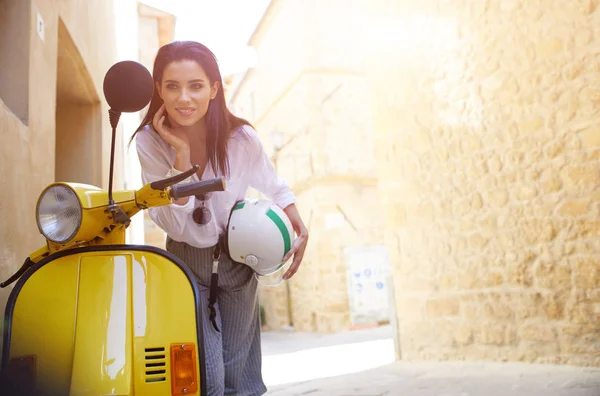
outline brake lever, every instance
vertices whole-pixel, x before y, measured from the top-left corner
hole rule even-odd
[[[186,179],[195,173],[199,170],[199,165],[193,165],[192,168],[178,175],[165,179],[153,182],[150,185],[151,188],[157,190],[164,190],[168,187],[178,183]]]

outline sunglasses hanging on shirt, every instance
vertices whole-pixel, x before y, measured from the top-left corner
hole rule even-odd
[[[209,223],[212,217],[210,210],[206,206],[206,201],[211,198],[212,193],[207,193],[203,194],[195,195],[195,198],[201,202],[201,206],[200,206],[193,211],[192,215],[194,222],[200,226],[203,226]]]

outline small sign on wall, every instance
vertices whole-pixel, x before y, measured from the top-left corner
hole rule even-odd
[[[344,248],[344,257],[346,265],[348,295],[350,308],[350,313],[352,325],[358,325],[373,324],[390,321],[390,306],[389,302],[390,294],[388,281],[391,270],[391,266],[386,246],[350,246]]]

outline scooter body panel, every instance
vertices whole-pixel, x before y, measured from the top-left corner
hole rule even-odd
[[[166,251],[146,246],[119,245],[85,248],[54,254],[39,262],[21,278],[11,293],[7,307],[3,357],[3,368],[10,361],[29,355],[35,379],[35,394],[104,395],[167,395],[176,394],[199,395],[204,387],[204,359],[201,327],[198,322],[197,307],[199,300],[198,287],[186,266]],[[181,367],[195,372],[196,382],[192,383],[181,375]],[[179,368],[176,373],[172,358],[180,350],[186,353],[177,355]]]

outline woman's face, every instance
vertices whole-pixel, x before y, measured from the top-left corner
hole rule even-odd
[[[173,61],[165,68],[160,85],[157,81],[157,90],[164,103],[168,117],[173,127],[194,125],[202,119],[207,112],[210,100],[214,98],[218,91],[218,82],[215,82],[211,87],[209,79],[202,67],[196,62],[192,60]]]

